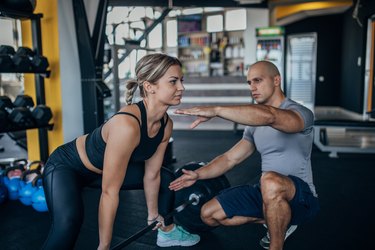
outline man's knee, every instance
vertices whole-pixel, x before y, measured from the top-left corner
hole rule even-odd
[[[212,217],[212,210],[211,206],[207,203],[206,203],[201,207],[201,211],[200,215],[203,221],[205,221],[207,219]]]
[[[292,181],[290,181],[288,177],[285,176],[272,171],[270,171],[262,174],[262,176],[260,180],[261,185],[261,189],[262,195],[264,202],[271,200],[279,199],[283,199],[287,197],[287,194],[289,194],[291,189],[293,185]]]
[[[202,221],[208,225],[212,226],[216,226],[219,221],[220,221],[219,214],[221,207],[218,201],[214,198],[203,205],[201,209],[201,217]]]

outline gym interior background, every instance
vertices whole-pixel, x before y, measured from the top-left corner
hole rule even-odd
[[[144,54],[161,51],[178,57],[183,61],[186,87],[181,107],[203,104],[208,105],[252,102],[246,82],[247,66],[258,60],[265,59],[273,61],[280,68],[285,94],[312,109],[316,117],[314,145],[312,157],[314,179],[321,202],[321,212],[316,220],[300,227],[285,243],[285,249],[355,249],[372,247],[370,226],[375,221],[373,211],[375,185],[373,181],[375,155],[374,90],[375,2],[370,0],[340,0],[332,1],[285,0],[153,1],[148,0],[130,1],[126,0],[18,1],[5,0],[0,5],[0,161],[2,174],[19,159],[26,159],[30,162],[48,159],[48,155],[58,146],[90,131],[102,123],[124,104],[125,81],[134,75],[135,62]],[[225,151],[241,138],[242,126],[216,118],[192,131],[188,127],[193,118],[176,116],[170,111],[175,127],[166,162],[166,166],[174,170],[191,161],[207,161]],[[18,199],[5,199],[0,202],[0,249],[39,249],[48,232],[49,224],[48,212],[39,211],[32,206],[26,206]],[[258,241],[266,231],[261,225],[245,225],[231,228],[221,227],[201,233],[202,241],[192,249],[259,249]],[[116,221],[113,243],[122,240],[142,228],[146,213],[142,190],[122,191],[123,200]],[[84,192],[85,204],[85,220],[75,249],[95,249],[98,243],[97,207],[100,190],[88,187]],[[256,154],[226,175],[232,186],[253,181],[260,173],[260,159]],[[154,249],[155,234],[149,233],[127,247],[127,249]],[[36,169],[40,166],[37,162],[29,165]]]

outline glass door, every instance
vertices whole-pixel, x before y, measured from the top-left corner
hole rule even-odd
[[[287,46],[286,69],[286,96],[300,103],[314,111],[315,97],[316,62],[317,42],[317,33],[304,33],[302,34],[289,35],[287,38]]]

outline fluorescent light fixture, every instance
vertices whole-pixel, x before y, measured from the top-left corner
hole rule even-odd
[[[259,4],[263,2],[265,0],[235,0],[235,1],[240,3],[241,4]]]

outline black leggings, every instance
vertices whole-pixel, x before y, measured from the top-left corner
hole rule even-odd
[[[48,237],[41,249],[73,249],[82,225],[84,209],[83,205],[82,192],[83,187],[91,186],[92,187],[101,187],[101,175],[93,172],[89,170],[85,167],[80,159],[76,147],[75,140],[60,147],[53,152],[45,165],[43,182],[46,199],[51,219],[51,226]],[[161,179],[158,204],[159,204],[159,214],[164,215],[172,211],[174,204],[174,192],[168,188],[170,182],[174,180],[174,174],[168,169],[162,167],[161,174]],[[143,189],[144,163],[138,164],[129,164],[124,182],[121,189],[126,190]],[[172,217],[171,220],[165,221],[166,226],[174,222]]]

